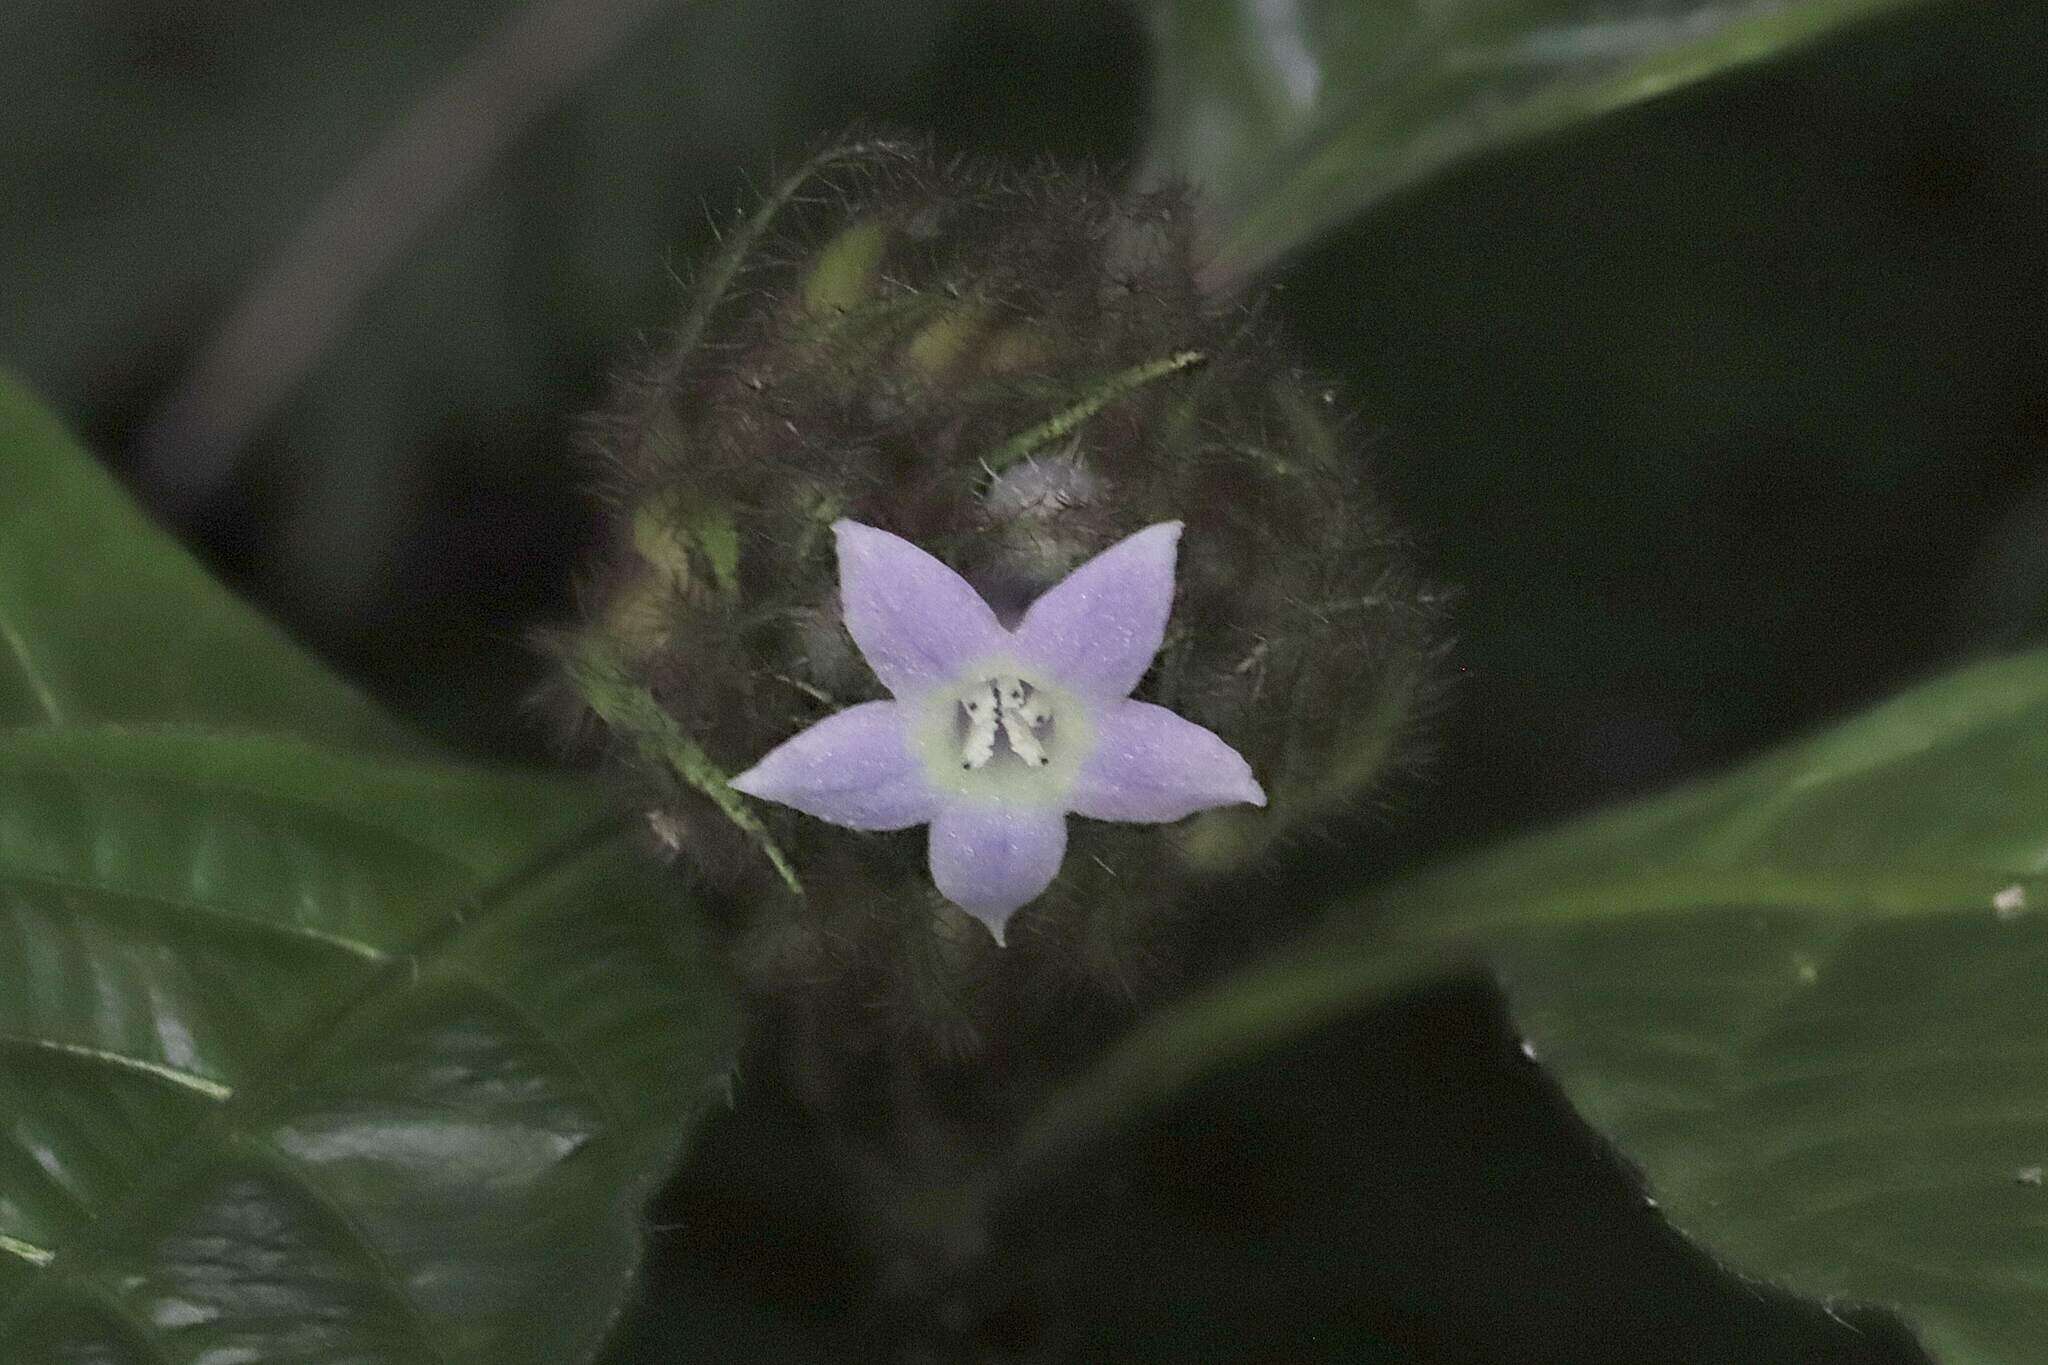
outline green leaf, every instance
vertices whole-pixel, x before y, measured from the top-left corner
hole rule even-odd
[[[641,1252],[640,1210],[727,1077],[736,1030],[730,995],[674,886],[633,849],[601,794],[579,781],[435,763],[396,724],[211,583],[18,388],[0,379],[0,1115],[0,1360],[109,1362],[341,1360],[538,1365],[590,1360],[613,1325]]]
[[[1826,1302],[1872,1303],[1899,1310],[1945,1362],[2034,1362],[2048,1333],[2048,1070],[2048,650],[1970,667],[1723,776],[1394,883],[1332,924],[1327,934],[1161,1016],[1123,1043],[1028,1134],[1023,1163],[1034,1170],[1149,1107],[1186,1081],[1475,959],[1492,966],[1531,1048],[1583,1114],[1633,1162],[1669,1219],[1738,1271]]]
[[[2048,823],[2048,653],[2033,653],[1962,671],[1715,782],[1569,827],[1402,886],[1382,902],[1383,930],[1417,936],[1470,935],[1486,946],[1519,1024],[1580,1111],[1642,1168],[1649,1190],[1674,1223],[1741,1271],[1824,1301],[1874,1302],[1899,1309],[1945,1361],[2038,1361],[2048,1333],[2048,1190],[2035,1183],[2048,1156]]]
[[[1212,267],[1219,282],[1242,278],[1397,191],[1470,157],[1575,124],[1789,48],[1905,4],[1909,0],[1442,0],[1428,5],[1359,0],[1152,0],[1149,9],[1157,54],[1148,158],[1152,178],[1181,175],[1206,187],[1216,200],[1218,254]]]
[[[639,1210],[726,1074],[734,1033],[728,995],[665,879],[634,852],[593,794],[568,782],[353,757],[297,740],[105,726],[24,728],[0,734],[0,1137],[0,1358],[12,1360],[352,1359],[539,1364],[589,1359],[611,1325],[640,1252]]]
[[[417,747],[405,729],[292,643],[274,625],[227,594],[170,537],[151,525],[114,481],[16,380],[0,371],[0,724],[76,725],[110,721],[228,725],[381,748]]]

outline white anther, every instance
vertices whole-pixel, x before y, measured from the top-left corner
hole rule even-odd
[[[1011,748],[1025,764],[1035,767],[1048,765],[1049,761],[1041,742],[1020,712],[1005,709],[1001,718],[1003,730]]]
[[[998,729],[1020,761],[1031,767],[1045,767],[1051,761],[1035,728],[1051,721],[1051,711],[1044,698],[1034,691],[1027,695],[1027,685],[1021,678],[1001,676],[991,678],[963,697],[960,703],[969,723],[962,747],[962,768],[980,769],[992,760]]]
[[[968,769],[980,769],[988,763],[993,755],[1000,714],[1000,706],[992,692],[987,695],[971,694],[962,700],[962,705],[968,716],[968,730],[962,748],[962,767]]]
[[[1023,694],[1021,683],[1011,679],[1010,685],[1015,691],[1014,699],[1007,690],[1004,695],[1005,715],[1015,715],[1024,725],[1035,727],[1048,721],[1052,715],[1042,693],[1034,692],[1027,698]]]
[[[1025,682],[1017,677],[999,677],[993,680],[996,694],[1000,704],[1002,728],[1012,750],[1028,766],[1046,766],[1050,760],[1033,728],[1048,719],[1050,714],[1039,694],[1033,692],[1027,699]]]

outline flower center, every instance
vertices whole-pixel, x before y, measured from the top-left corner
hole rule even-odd
[[[908,740],[934,789],[956,799],[1049,809],[1060,806],[1094,748],[1096,731],[1089,701],[1005,656],[979,660],[950,682],[925,694],[914,706]]]
[[[1016,762],[1030,768],[1045,767],[1052,761],[1046,747],[1054,738],[1054,715],[1050,696],[1019,677],[1000,675],[981,680],[962,694],[958,703],[959,762],[962,769],[978,771],[994,763]]]

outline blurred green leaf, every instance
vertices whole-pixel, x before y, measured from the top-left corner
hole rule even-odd
[[[1789,48],[1904,4],[1909,0],[1432,0],[1152,0],[1148,6],[1156,56],[1148,161],[1151,178],[1182,175],[1206,187],[1218,203],[1216,278],[1240,279],[1398,190],[1474,155],[1554,131]]]
[[[1469,955],[1492,965],[1531,1047],[1583,1114],[1636,1164],[1669,1219],[1739,1271],[1827,1302],[1877,1303],[1900,1310],[1945,1361],[2037,1361],[2048,1336],[2048,1082],[2039,1064],[2048,1024],[2048,651],[1967,668],[1722,777],[1399,881],[1332,926],[1330,934],[1164,1015],[1125,1043],[1033,1133],[1032,1162],[1066,1151],[1199,1074],[1398,993]]]
[[[353,687],[323,668],[265,619],[228,595],[167,535],[150,524],[116,483],[15,379],[0,370],[0,724],[176,721],[180,723],[230,725],[375,747],[408,747],[408,733]]]
[[[1550,833],[1398,888],[1381,906],[1386,932],[1469,935],[1485,944],[1520,1026],[1580,1111],[1637,1163],[1669,1218],[1736,1268],[1824,1301],[1875,1302],[1900,1309],[1943,1361],[2038,1361],[2048,1335],[2048,1191],[2038,1183],[2048,1152],[2048,904],[2048,653],[2038,652],[1958,672],[1723,779]]]
[[[337,738],[378,745],[403,733],[204,578],[14,389],[0,402],[0,602],[9,645],[0,741],[0,1224],[0,1360],[103,1361],[338,1359],[549,1364],[590,1359],[614,1323],[642,1249],[641,1208],[726,1077],[736,1032],[730,997],[672,884],[629,846],[620,818],[585,784],[338,746]]]

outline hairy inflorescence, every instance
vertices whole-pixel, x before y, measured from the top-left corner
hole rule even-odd
[[[1405,732],[1427,676],[1430,613],[1362,481],[1362,461],[1330,390],[1305,374],[1255,306],[1204,296],[1196,215],[1185,190],[1123,191],[1093,173],[937,161],[916,147],[871,140],[829,148],[784,182],[702,271],[672,345],[637,370],[589,433],[610,515],[582,626],[553,640],[580,697],[643,786],[652,826],[723,906],[743,977],[761,999],[818,1024],[835,1049],[880,1048],[911,1037],[936,1061],[984,1055],[994,1039],[1099,1009],[1111,1017],[1171,974],[1174,924],[1214,886],[1373,790]],[[1215,810],[1163,828],[1074,821],[1068,857],[1050,890],[1020,913],[1006,954],[935,895],[914,834],[856,832],[739,796],[724,781],[829,713],[886,695],[855,649],[842,620],[831,525],[843,518],[894,533],[952,565],[1007,620],[1084,561],[1143,526],[1184,522],[1175,600],[1163,648],[1135,694],[1218,734],[1245,757],[1271,797],[1270,808]]]

